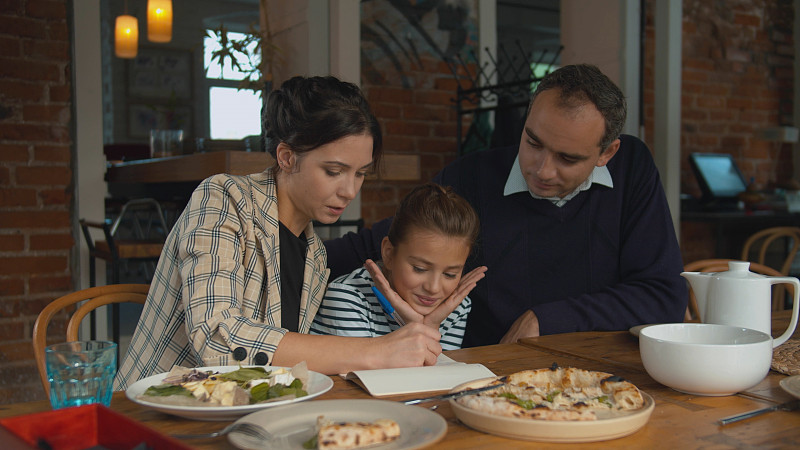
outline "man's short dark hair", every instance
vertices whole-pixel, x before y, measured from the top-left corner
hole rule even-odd
[[[605,132],[599,144],[601,150],[605,150],[621,134],[626,118],[626,101],[620,89],[605,75],[595,66],[585,64],[564,66],[546,75],[539,83],[531,98],[528,108],[528,115],[535,99],[539,93],[555,88],[560,89],[560,98],[563,106],[567,108],[573,108],[589,102],[593,103],[605,120]]]

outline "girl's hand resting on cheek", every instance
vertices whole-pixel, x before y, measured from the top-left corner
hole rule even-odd
[[[375,262],[369,259],[365,262],[365,266],[371,275],[377,287],[407,324],[414,323],[422,323],[438,331],[441,323],[449,314],[453,312],[474,287],[478,281],[484,277],[487,269],[485,266],[478,267],[462,277],[455,290],[429,314],[424,316],[416,311],[394,291],[381,270]]]
[[[442,321],[443,321],[453,312],[476,285],[476,283],[484,277],[487,270],[487,266],[481,266],[474,269],[461,278],[457,287],[435,310],[423,318],[423,323],[432,327],[438,330]]]

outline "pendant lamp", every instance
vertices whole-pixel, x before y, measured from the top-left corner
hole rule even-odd
[[[127,14],[118,16],[115,23],[115,55],[120,58],[135,58],[137,54],[138,38],[138,21],[136,17]]]
[[[171,0],[148,0],[147,5],[147,14],[148,40],[152,42],[166,43],[171,41],[172,33],[172,20],[173,16]]]

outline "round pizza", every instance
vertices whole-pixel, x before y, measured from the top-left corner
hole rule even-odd
[[[528,370],[497,378],[490,383],[499,385],[497,388],[461,397],[454,401],[466,407],[495,415],[523,418],[557,421],[584,421],[612,417],[640,409],[644,406],[644,398],[636,386],[620,377],[608,373],[574,368],[562,368],[555,365],[548,369]]]

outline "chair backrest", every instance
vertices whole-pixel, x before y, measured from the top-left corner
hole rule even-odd
[[[777,227],[771,227],[755,233],[748,238],[744,244],[741,257],[743,261],[753,261],[761,264],[774,266],[783,276],[788,275],[792,264],[800,246],[800,227],[792,226],[781,226]],[[789,239],[789,245],[780,249],[781,262],[777,264],[769,264],[767,260],[768,258],[767,251],[776,240],[781,239],[780,244],[785,241],[780,238]],[[752,251],[757,251],[757,255],[750,256]]]
[[[126,220],[126,215],[131,222],[131,226],[132,238],[145,240],[151,238],[153,234],[157,235],[159,239],[165,239],[170,230],[166,222],[163,211],[159,202],[151,198],[138,198],[127,201],[122,207],[117,217],[111,226],[111,234],[116,237],[121,223]]]
[[[689,263],[684,266],[684,271],[689,272],[706,272],[713,273],[726,271],[729,269],[728,262],[738,260],[732,259],[705,259]],[[689,284],[689,300],[684,318],[686,322],[699,320],[700,316],[696,297]],[[750,262],[750,271],[764,275],[781,277],[785,276],[773,268],[757,262]],[[774,286],[775,290],[773,294],[773,310],[783,309],[783,290],[778,290],[778,286]],[[790,293],[793,293],[793,287],[789,286]]]
[[[68,322],[66,333],[66,342],[78,340],[78,332],[81,321],[85,316],[98,307],[109,304],[131,302],[144,304],[149,288],[148,284],[119,284],[89,288],[71,293],[56,299],[45,307],[39,314],[35,322],[33,330],[33,348],[36,362],[43,388],[49,397],[49,386],[45,364],[45,348],[48,344],[47,339],[47,328],[52,318],[60,311],[79,302],[85,301],[72,315]]]

